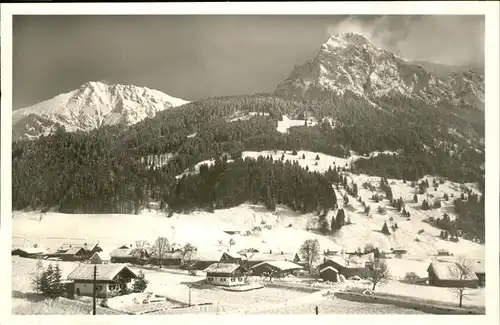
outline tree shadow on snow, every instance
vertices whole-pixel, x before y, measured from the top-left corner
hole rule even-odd
[[[32,302],[38,302],[46,299],[47,298],[43,296],[32,292],[27,293],[15,290],[12,290],[12,298],[16,298],[25,299]]]

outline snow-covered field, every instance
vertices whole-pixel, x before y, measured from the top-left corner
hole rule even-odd
[[[287,133],[289,128],[296,126],[305,126],[305,120],[301,119],[302,120],[294,120],[290,119],[285,115],[282,116],[283,121],[278,121],[277,131],[283,133]],[[307,122],[307,126],[313,126],[317,125],[317,122],[308,120]]]

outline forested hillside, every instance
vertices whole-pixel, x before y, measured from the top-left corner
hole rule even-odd
[[[484,146],[479,139],[485,135],[481,122],[467,121],[465,110],[459,115],[450,108],[439,109],[427,106],[421,102],[395,98],[379,100],[379,109],[352,95],[343,99],[330,97],[312,102],[287,100],[269,95],[256,95],[206,99],[158,113],[155,118],[145,120],[127,128],[108,126],[89,132],[68,133],[61,131],[34,141],[18,141],[13,143],[12,169],[13,175],[13,209],[41,209],[54,208],[64,212],[108,212],[131,213],[138,211],[149,199],[162,200],[172,206],[184,209],[197,204],[187,202],[181,197],[196,190],[199,197],[210,196],[214,188],[210,186],[202,190],[188,179],[179,188],[175,177],[198,162],[228,154],[233,159],[238,158],[243,150],[294,150],[305,149],[343,157],[348,156],[351,150],[363,155],[375,151],[391,150],[400,152],[397,156],[380,155],[369,159],[359,159],[352,167],[355,171],[387,177],[415,180],[426,174],[440,175],[459,182],[482,182],[484,171],[480,168],[484,161]],[[282,115],[298,118],[314,116],[319,122],[316,126],[292,127],[287,134],[276,131],[277,124]],[[240,162],[230,167],[232,173],[214,176],[223,187],[232,182],[237,184],[246,173]],[[172,158],[162,167],[148,166],[140,161],[143,156],[173,153]],[[230,121],[232,114],[245,111],[261,113],[245,121]],[[255,188],[241,198],[256,198],[261,188]],[[257,164],[255,168],[264,173],[270,166]],[[225,200],[224,207],[242,200]],[[285,165],[281,168],[289,172],[297,167]],[[310,177],[308,172],[303,171],[303,177]]]

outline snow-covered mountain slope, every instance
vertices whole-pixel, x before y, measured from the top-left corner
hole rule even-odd
[[[139,122],[148,117],[152,118],[160,111],[173,107],[184,105],[189,102],[182,99],[173,97],[156,90],[132,85],[123,85],[119,84],[109,85],[99,82],[87,82],[77,89],[70,92],[58,95],[53,98],[28,107],[13,111],[13,139],[24,138],[37,138],[42,134],[46,135],[63,126],[67,132],[82,131],[88,131],[106,125],[131,125]]]
[[[458,71],[439,77],[433,74],[420,65],[406,60],[388,51],[378,48],[362,35],[351,33],[342,33],[330,37],[321,47],[316,57],[303,65],[295,67],[289,77],[277,87],[276,94],[285,97],[314,97],[326,95],[343,96],[350,93],[371,101],[376,97],[400,95],[425,101],[429,104],[437,106],[444,103],[462,107],[467,106],[480,110],[484,110],[484,75],[476,70]]]

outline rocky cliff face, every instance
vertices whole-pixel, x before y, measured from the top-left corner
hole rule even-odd
[[[438,76],[430,72],[420,65],[406,60],[388,51],[376,47],[367,39],[361,35],[352,33],[343,33],[331,36],[321,47],[317,55],[314,59],[294,68],[289,77],[278,86],[275,92],[278,96],[293,98],[300,97],[314,99],[319,96],[342,96],[351,95],[364,98],[371,102],[378,97],[397,95],[422,100],[432,105],[438,106],[442,104],[465,107],[484,111],[484,75],[476,71],[460,71]]]

